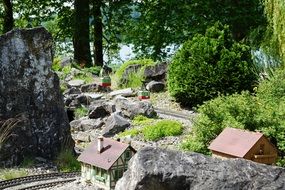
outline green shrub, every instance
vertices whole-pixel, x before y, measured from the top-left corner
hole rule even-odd
[[[136,125],[145,126],[150,124],[154,122],[154,119],[148,118],[146,116],[140,115],[138,115],[134,117],[132,121],[133,124]]]
[[[80,107],[75,109],[74,114],[75,119],[78,119],[87,115],[88,113],[88,109],[86,107],[82,106]]]
[[[206,154],[210,154],[210,152],[207,148],[211,141],[226,127],[242,128],[253,131],[260,131],[268,137],[272,143],[276,145],[279,151],[280,160],[278,164],[280,165],[284,164],[285,146],[285,138],[284,134],[285,128],[285,93],[285,70],[278,70],[274,72],[274,77],[271,77],[270,80],[265,80],[261,82],[254,96],[247,92],[240,94],[241,95],[236,94],[229,96],[223,96],[207,102],[198,109],[199,115],[194,122],[192,132],[187,140],[182,144],[182,148],[189,150]]]
[[[142,84],[143,79],[144,81],[143,74],[144,70],[146,66],[154,65],[155,63],[150,59],[143,59],[139,60],[134,60],[128,61],[121,65],[119,69],[116,72],[116,76],[119,81],[123,80],[122,79],[122,77],[126,69],[131,65],[141,65],[142,67],[136,72],[130,74],[127,82],[118,82],[119,85],[117,86],[122,87],[140,87]]]
[[[94,79],[91,73],[86,73],[88,72],[84,73],[82,73],[77,75],[72,79],[79,79],[85,81],[85,83],[91,83],[95,80]]]
[[[86,72],[91,73],[95,75],[99,76],[99,75],[101,68],[100,66],[95,66],[91,67],[82,69]]]
[[[61,172],[79,171],[80,169],[80,162],[78,162],[76,158],[71,151],[69,151],[63,150],[58,156],[56,160],[56,164],[57,164]]]
[[[182,134],[183,130],[182,124],[176,121],[168,120],[162,120],[156,123],[157,124],[147,126],[143,128],[142,132],[144,136],[145,140],[149,140],[154,141],[158,140],[163,137],[170,136],[176,136]]]
[[[57,58],[54,58],[52,65],[52,70],[55,71],[60,71],[62,69],[60,65],[60,61],[61,61],[59,57],[55,57]]]
[[[141,131],[138,129],[133,128],[133,129],[126,130],[123,132],[119,133],[119,135],[117,136],[122,137],[129,136],[133,137],[138,135],[138,133],[139,135]]]
[[[216,97],[221,94],[231,94],[245,90],[252,90],[257,77],[254,73],[253,68],[254,65],[251,59],[250,47],[236,42],[235,43],[232,37],[228,26],[223,26],[217,22],[214,26],[207,29],[205,35],[197,34],[191,40],[184,43],[182,48],[178,51],[169,67],[168,74],[168,88],[172,96],[183,105],[194,107],[206,101]]]

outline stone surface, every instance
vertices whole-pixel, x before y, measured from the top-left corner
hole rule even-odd
[[[93,119],[102,118],[107,117],[105,116],[109,115],[109,113],[102,104],[98,104],[100,105],[91,105],[89,108],[89,118]]]
[[[118,113],[117,112],[112,114],[111,115],[107,120],[105,126],[106,126],[103,130],[102,132],[103,136],[108,137],[114,136],[116,134],[123,131],[130,126],[130,122],[124,118]]]
[[[285,169],[283,168],[264,165],[241,159],[236,159],[224,160],[216,159],[200,154],[166,150],[165,149],[146,147],[137,152],[129,163],[128,169],[117,183],[115,190],[191,190],[202,190],[207,189],[216,190],[249,189],[253,190],[266,189],[266,190],[285,189]]]
[[[151,92],[160,92],[164,90],[165,88],[165,84],[162,82],[156,81],[152,81],[150,82],[146,85],[146,89],[150,91]]]
[[[83,93],[84,95],[89,97],[93,100],[97,100],[102,98],[103,96],[103,94],[93,93]]]
[[[68,118],[64,108],[63,99],[60,91],[59,80],[56,74],[52,72],[51,68],[52,60],[52,46],[53,44],[51,36],[43,27],[32,29],[14,30],[5,34],[0,37],[0,118],[9,118],[14,117],[18,114],[24,114],[27,118],[27,122],[23,124],[15,130],[8,140],[3,143],[0,150],[0,165],[7,165],[18,164],[26,155],[33,156],[39,156],[48,159],[55,158],[62,147],[67,146],[66,148],[72,148],[75,142],[71,139],[70,128]]]
[[[109,96],[113,97],[114,96],[120,95],[124,97],[134,96],[134,91],[130,88],[126,88],[128,89],[123,89],[114,91],[110,93],[109,92]]]
[[[80,126],[81,124],[81,129],[84,131],[90,130],[98,128],[101,128],[104,124],[104,122],[100,119],[85,119],[81,121]]]
[[[126,98],[122,97],[116,97],[115,100],[116,109],[117,111],[119,110],[122,112],[123,116],[130,118],[134,118],[137,115],[143,115],[147,117],[152,117],[156,116],[156,112],[155,112],[153,107],[151,103],[147,101],[132,101]]]
[[[86,84],[81,86],[81,91],[84,92],[100,92],[102,89],[103,88],[99,85],[95,83],[91,83],[93,84]]]
[[[80,79],[76,79],[74,80],[70,80],[67,84],[68,86],[73,87],[77,87],[78,88],[82,86],[82,84],[83,86],[85,82],[83,82],[85,81]]]
[[[168,65],[168,63],[164,62],[162,62],[153,66],[147,66],[144,71],[144,75],[146,79],[147,82],[154,80],[157,81],[165,81]]]
[[[78,88],[74,87],[72,87],[68,89],[63,92],[64,95],[78,94],[82,93],[81,92]]]

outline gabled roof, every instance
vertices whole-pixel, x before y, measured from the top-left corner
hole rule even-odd
[[[258,141],[263,135],[262,133],[256,132],[252,132],[239,129],[231,128],[225,128],[218,136],[210,145],[208,148],[213,151],[219,152],[230,155],[238,157],[243,158],[247,153]]]
[[[130,147],[128,144],[122,143],[118,141],[113,140],[109,138],[103,138],[103,149],[100,154],[97,150],[97,145],[98,145],[97,141],[95,141],[88,146],[82,153],[78,158],[78,161],[92,165],[107,170],[111,168],[112,166],[128,147]]]

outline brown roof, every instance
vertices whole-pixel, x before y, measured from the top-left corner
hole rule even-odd
[[[252,132],[239,129],[231,128],[225,128],[218,136],[210,145],[208,148],[213,151],[219,152],[230,155],[238,157],[243,158],[246,154],[257,142],[263,135],[262,133],[256,132]]]
[[[92,165],[93,165],[97,167],[102,168],[106,170],[110,169],[111,167],[116,161],[124,152],[129,146],[128,144],[123,143],[113,140],[109,138],[103,138],[103,150],[100,154],[97,150],[97,140],[90,144],[82,153],[78,158],[78,161]]]

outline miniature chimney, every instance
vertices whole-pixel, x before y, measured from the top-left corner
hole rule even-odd
[[[101,153],[103,149],[103,136],[99,136],[98,139],[97,149],[98,153]]]

